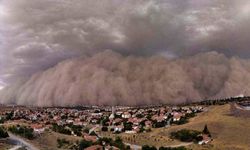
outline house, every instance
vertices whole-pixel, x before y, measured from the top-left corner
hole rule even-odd
[[[75,118],[73,124],[74,125],[78,125],[83,126],[83,123],[80,118]]]
[[[83,137],[86,141],[90,141],[94,143],[95,142],[97,142],[98,138],[97,136],[84,134]]]
[[[120,150],[120,149],[114,146],[107,146],[106,145],[105,150]]]
[[[176,112],[171,113],[173,114],[173,120],[174,122],[179,121],[180,121],[181,117],[182,117],[182,113]]]
[[[136,131],[132,130],[130,131],[125,131],[125,133],[129,134],[133,134],[138,133]]]
[[[34,124],[32,125],[31,126],[31,127],[34,131],[35,133],[40,134],[44,132],[45,131],[45,127],[43,125],[39,124]]]
[[[66,122],[68,124],[70,124],[74,122],[75,121],[71,119],[67,119]]]
[[[94,124],[97,124],[98,120],[96,119],[92,119],[90,122]]]
[[[53,120],[58,121],[60,120],[60,117],[59,116],[55,116],[54,115]]]
[[[117,119],[113,120],[113,124],[121,124],[123,120],[120,118],[115,118]]]
[[[158,117],[158,115],[154,115],[153,117],[152,115],[152,119],[158,121],[156,122],[161,122],[165,120],[166,118],[167,120],[167,116],[163,115],[159,115]]]
[[[206,134],[202,134],[202,140],[198,142],[199,145],[206,144],[207,144],[212,140],[211,137],[210,137]]]
[[[116,115],[120,116],[120,114],[121,116],[123,112],[121,111],[117,112],[116,111]]]
[[[114,128],[114,132],[122,132],[124,128],[124,126],[122,125],[118,125],[120,126],[115,126]]]
[[[133,118],[129,118],[128,121],[129,122],[133,123],[133,125],[139,125],[142,120],[143,119],[135,118],[137,117]]]
[[[127,119],[131,117],[131,114],[129,112],[125,112],[122,114],[122,118],[127,118]]]
[[[145,122],[145,128],[149,129],[150,128],[152,127],[152,122],[148,120],[146,121]]]
[[[140,127],[138,126],[133,126],[132,128],[134,129],[131,131],[135,131],[137,134],[140,130]]]

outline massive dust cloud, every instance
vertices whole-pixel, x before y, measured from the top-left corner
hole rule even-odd
[[[14,103],[24,105],[51,106],[80,105],[135,105],[179,103],[190,101],[198,101],[209,98],[222,98],[242,94],[249,95],[250,67],[250,43],[250,2],[243,0],[236,1],[232,0],[195,0],[185,1],[179,0],[117,1],[105,0],[101,1],[75,0],[70,1],[66,0],[0,0],[0,103]]]

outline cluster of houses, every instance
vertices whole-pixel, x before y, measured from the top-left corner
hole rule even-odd
[[[187,120],[190,116],[194,116],[198,113],[203,111],[207,108],[198,105],[196,106],[162,106],[142,108],[126,107],[96,107],[93,109],[85,109],[63,108],[38,108],[18,107],[7,109],[0,109],[0,118],[6,120],[5,123],[8,124],[25,124],[32,128],[35,134],[39,135],[43,133],[46,129],[50,130],[55,125],[71,130],[71,135],[76,136],[82,136],[86,141],[97,142],[98,138],[101,137],[102,133],[107,132],[117,134],[121,133],[134,134],[141,132],[150,132],[152,128],[168,127],[172,125],[178,124],[184,120]],[[212,140],[208,137],[203,137],[203,140],[198,143],[201,144],[205,144]],[[73,126],[80,127],[81,134],[76,134],[74,130],[70,128]],[[89,148],[96,148],[95,146]]]
[[[179,122],[183,118],[190,114],[194,114],[203,111],[203,107],[199,106],[172,107],[171,107],[167,106],[163,107],[152,107],[144,108],[122,107],[97,107],[94,109],[89,109],[81,110],[69,108],[28,108],[24,107],[18,108],[14,108],[9,110],[1,111],[0,114],[1,118],[11,114],[11,122],[22,123],[27,123],[33,128],[35,132],[40,134],[45,131],[46,128],[50,128],[52,124],[56,124],[62,126],[72,125],[85,127],[90,129],[89,132],[96,132],[107,131],[117,133],[125,132],[128,133],[149,132],[151,128],[166,127]]]

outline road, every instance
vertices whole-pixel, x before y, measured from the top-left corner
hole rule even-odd
[[[190,143],[183,143],[175,145],[169,145],[164,147],[169,147],[174,148],[183,146],[186,147],[184,146],[188,146],[194,143],[192,142],[188,142]]]
[[[15,144],[16,142],[16,146],[8,150],[15,150],[19,148],[20,148],[20,146],[24,147],[23,146],[28,150],[39,150],[39,149],[35,147],[35,146],[31,144],[19,137],[13,134],[8,132],[9,136],[9,139],[13,141]]]
[[[18,150],[18,149],[23,147],[19,145],[18,145],[14,146],[15,147],[8,149],[11,150]]]
[[[188,142],[190,143],[183,143],[175,145],[168,145],[163,147],[168,147],[175,148],[183,146],[186,147],[184,146],[188,146],[194,143],[192,142]],[[142,146],[128,143],[123,143],[126,145],[128,145],[132,148],[130,149],[137,150],[141,149]]]
[[[142,146],[128,143],[123,143],[126,145],[130,146],[131,149],[136,150],[140,150]]]

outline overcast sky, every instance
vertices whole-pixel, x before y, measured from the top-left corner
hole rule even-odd
[[[109,49],[116,51],[124,55],[162,55],[173,58],[177,58],[202,52],[215,51],[222,53],[228,56],[236,56],[249,58],[250,54],[250,1],[246,0],[190,0],[186,1],[180,0],[154,0],[150,1],[140,0],[105,0],[99,1],[89,0],[0,0],[0,89],[6,84],[50,67],[63,60],[82,55],[91,55]]]

